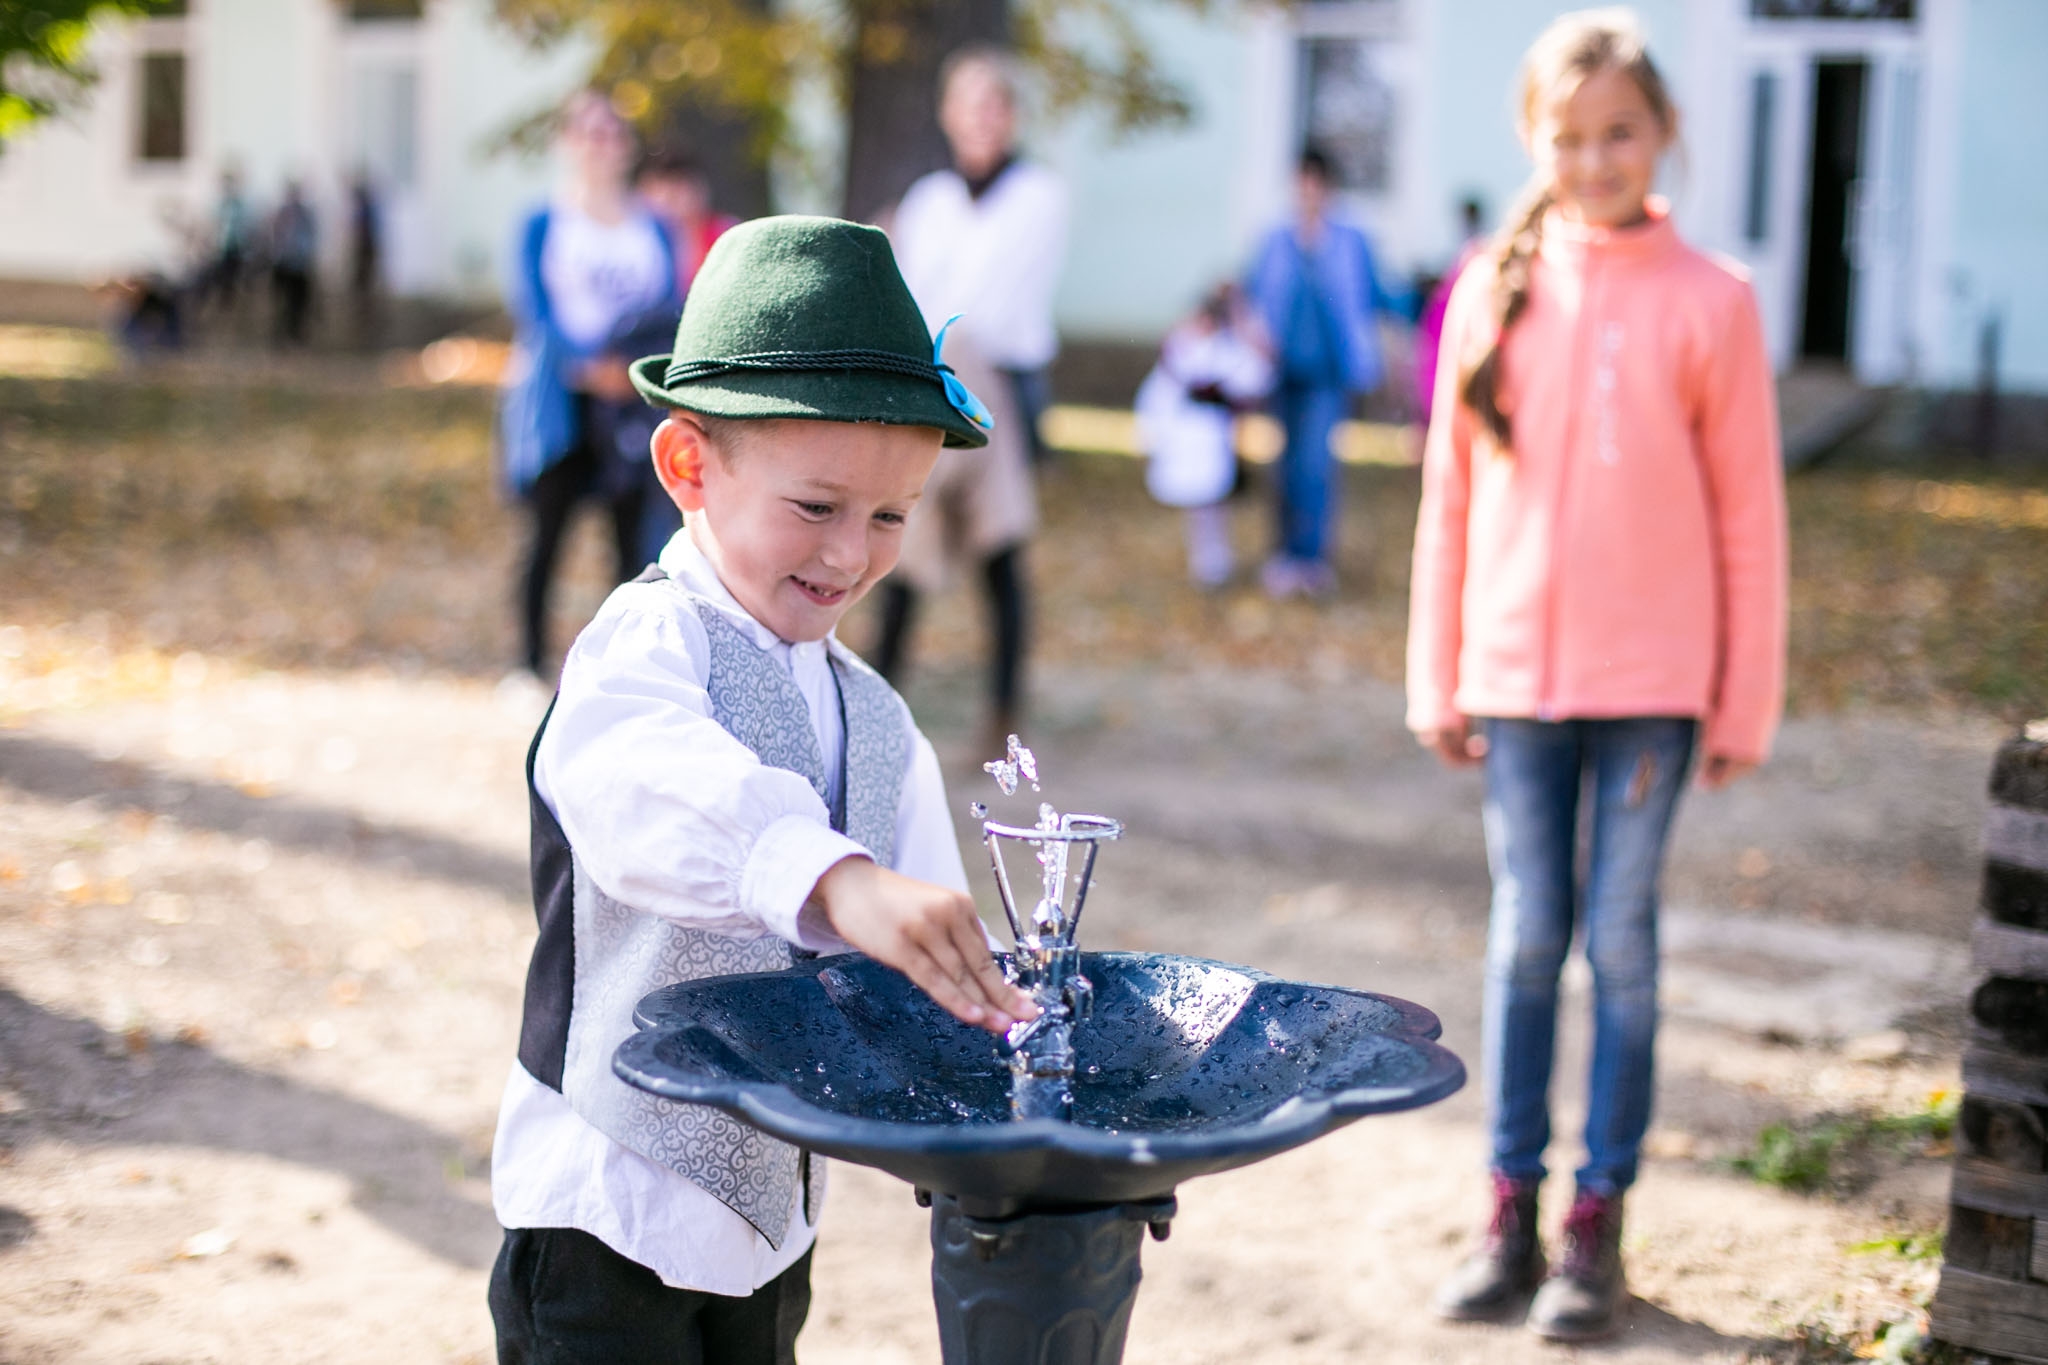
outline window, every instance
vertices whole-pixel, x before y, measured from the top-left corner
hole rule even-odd
[[[423,16],[424,0],[346,0],[344,7],[347,19],[353,22],[371,22],[401,20],[420,20]]]
[[[182,52],[158,51],[143,54],[139,59],[136,157],[142,162],[176,162],[184,160],[187,148],[186,57]]]
[[[1877,20],[1910,21],[1916,18],[1917,0],[1751,0],[1750,9],[1753,17],[1775,19]]]
[[[1752,78],[1749,162],[1745,215],[1745,239],[1752,244],[1762,244],[1768,237],[1772,161],[1771,154],[1774,131],[1777,77],[1769,71],[1759,71]]]
[[[1299,122],[1304,142],[1321,149],[1331,162],[1337,188],[1371,195],[1392,190],[1396,103],[1394,88],[1381,67],[1379,44],[1371,40],[1341,37],[1310,37],[1301,42],[1301,101]]]

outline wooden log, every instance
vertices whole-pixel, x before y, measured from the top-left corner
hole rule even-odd
[[[2035,1219],[2013,1217],[1959,1204],[1951,1208],[1944,1248],[1945,1264],[2006,1280],[2023,1281],[2029,1277],[2035,1242]]]
[[[1980,1095],[1966,1095],[1960,1106],[1957,1127],[1957,1148],[1959,1155],[1982,1158],[2021,1172],[2048,1172],[2048,1111]]]
[[[2048,871],[2018,866],[1987,857],[1980,894],[1980,908],[1990,920],[2038,931],[2048,931]]]
[[[1984,976],[2048,982],[2048,932],[1981,918],[1972,929],[1972,959],[1974,969]]]
[[[2048,1286],[2002,1279],[1945,1264],[1930,1312],[1933,1336],[1956,1346],[2003,1355],[2029,1365],[2048,1365]]]
[[[1955,1206],[1972,1208],[2015,1218],[2029,1219],[2048,1215],[2048,1174],[2017,1171],[1986,1159],[1959,1155],[1956,1159],[1952,1178],[1951,1201]]]
[[[1968,1094],[2038,1107],[2048,1107],[2048,1057],[2026,1055],[1983,1038],[1981,1034],[1964,1050],[1963,1069],[1964,1090]]]
[[[1969,1009],[1972,1020],[2002,1046],[2023,1054],[2036,1056],[2048,1054],[2048,981],[2036,981],[2001,975],[1987,978],[1972,992]]]
[[[2015,737],[2002,744],[1995,757],[1990,786],[1990,796],[1994,801],[2036,810],[2048,810],[2048,742]]]

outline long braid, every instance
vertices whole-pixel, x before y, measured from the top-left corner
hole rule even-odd
[[[1543,219],[1555,200],[1554,190],[1547,182],[1534,181],[1525,189],[1493,247],[1496,265],[1493,300],[1496,328],[1494,338],[1481,358],[1464,376],[1459,397],[1471,409],[1504,453],[1512,447],[1511,419],[1499,406],[1503,343],[1507,333],[1526,310],[1530,299],[1532,267],[1540,246]]]
[[[1650,58],[1636,16],[1624,9],[1602,9],[1566,14],[1551,22],[1525,56],[1520,74],[1520,118],[1525,132],[1536,122],[1540,103],[1566,96],[1596,70],[1614,69],[1636,82],[1667,134],[1675,127],[1676,114],[1663,78]],[[1497,266],[1493,297],[1496,332],[1488,349],[1463,378],[1458,392],[1504,455],[1511,452],[1512,423],[1499,407],[1503,343],[1507,333],[1528,308],[1534,262],[1540,248],[1543,219],[1556,200],[1555,188],[1540,175],[1524,190],[1492,248]]]

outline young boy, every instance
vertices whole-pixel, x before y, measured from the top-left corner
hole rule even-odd
[[[674,352],[635,363],[634,386],[671,412],[652,437],[653,467],[687,522],[645,576],[616,590],[575,643],[529,758],[533,882],[540,932],[529,972],[518,1059],[507,1084],[493,1155],[493,1204],[507,1232],[489,1287],[501,1362],[700,1362],[789,1365],[806,1310],[823,1163],[710,1109],[656,1100],[614,1078],[609,1063],[640,997],[672,981],[788,967],[795,954],[860,950],[902,971],[961,1020],[1000,1031],[1033,1008],[995,967],[969,897],[934,753],[891,688],[832,637],[839,618],[895,564],[903,525],[943,444],[981,446],[986,410],[943,368],[881,232],[830,219],[783,217],[735,227],[706,258],[677,330]]]

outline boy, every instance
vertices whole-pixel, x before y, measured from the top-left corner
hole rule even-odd
[[[881,232],[830,219],[781,217],[735,227],[708,256],[677,329],[674,353],[637,361],[631,375],[642,396],[673,410],[651,439],[654,469],[687,521],[646,576],[617,590],[575,642],[529,758],[534,890],[540,931],[529,973],[517,1064],[508,1081],[493,1156],[494,1207],[507,1232],[489,1287],[501,1362],[668,1361],[789,1365],[804,1315],[824,1164],[711,1110],[656,1100],[614,1078],[609,1061],[641,996],[671,981],[787,967],[794,952],[862,951],[902,971],[963,1021],[1000,1031],[1034,1009],[994,966],[968,896],[935,756],[891,688],[831,637],[840,616],[894,565],[904,522],[944,444],[981,446],[986,410],[943,368]]]

